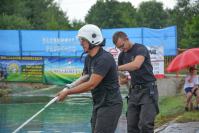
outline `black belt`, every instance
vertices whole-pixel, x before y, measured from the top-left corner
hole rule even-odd
[[[156,80],[155,82],[151,82],[144,84],[135,84],[130,87],[132,89],[143,89],[153,86],[157,85]]]

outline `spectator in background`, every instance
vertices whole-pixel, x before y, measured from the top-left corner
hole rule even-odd
[[[188,73],[185,78],[184,90],[186,95],[186,100],[185,111],[189,111],[193,109],[192,97],[195,96],[196,98],[196,104],[195,109],[197,109],[198,111],[199,107],[199,91],[197,81],[197,71],[196,71],[197,69],[196,68],[192,66],[192,68],[191,66],[188,70]]]

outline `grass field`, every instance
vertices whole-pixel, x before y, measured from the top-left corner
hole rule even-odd
[[[185,102],[185,98],[184,94],[178,94],[178,95],[170,97],[161,97],[159,102],[160,112],[156,118],[155,124],[157,128],[158,127],[170,121],[179,122],[186,122],[195,121],[199,121],[199,111],[197,110],[195,110],[187,112],[184,109]]]

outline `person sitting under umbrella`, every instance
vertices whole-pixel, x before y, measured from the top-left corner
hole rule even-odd
[[[193,95],[196,96],[196,107],[194,108],[199,109],[199,90],[197,84],[198,84],[197,81],[197,71],[195,70],[198,70],[194,67],[190,67],[188,70],[188,73],[186,77],[185,78],[184,90],[186,94],[186,103],[185,110],[188,111],[192,109],[193,107],[192,101],[192,97]]]

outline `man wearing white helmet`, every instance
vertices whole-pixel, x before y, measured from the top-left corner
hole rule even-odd
[[[114,133],[117,126],[118,121],[122,111],[122,100],[119,88],[118,78],[117,71],[116,63],[114,59],[111,54],[105,51],[102,47],[105,43],[105,39],[103,37],[100,29],[95,25],[91,24],[87,24],[79,30],[77,35],[84,50],[84,52],[88,54],[85,59],[84,67],[83,71],[84,75],[89,75],[89,79],[72,88],[58,93],[58,99],[61,101],[68,95],[86,92],[91,90],[93,102],[93,108],[91,122],[92,133]]]

